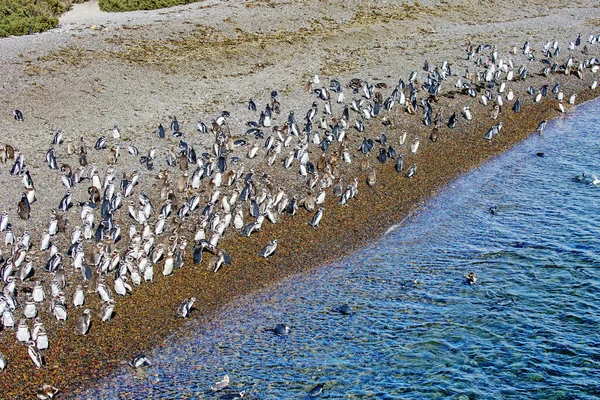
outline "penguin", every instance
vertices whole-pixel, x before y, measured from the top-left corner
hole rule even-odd
[[[1,351],[0,353],[0,372],[1,372],[6,368],[7,362],[5,357],[3,353]]]
[[[63,139],[62,130],[59,129],[55,134],[53,138],[52,144],[55,145],[59,145],[63,143]]]
[[[418,164],[412,164],[407,171],[406,176],[409,178],[413,178],[416,173],[417,165]]]
[[[277,324],[274,328],[267,329],[267,330],[272,332],[276,335],[281,336],[288,336],[291,330],[289,326],[285,324],[281,324]]]
[[[85,309],[82,314],[78,319],[75,326],[75,330],[76,334],[81,335],[86,335],[89,329],[90,325],[91,318],[90,313],[90,309]]]
[[[24,193],[23,192],[21,200],[18,205],[18,214],[20,218],[25,220],[29,219],[31,210],[29,201],[26,194]]]
[[[275,251],[278,245],[278,241],[279,240],[275,239],[266,244],[264,248],[259,252],[259,256],[262,257],[267,258],[271,256]]]
[[[387,149],[383,148],[380,148],[378,159],[381,164],[385,164],[385,163],[387,160]]]
[[[100,136],[96,141],[94,147],[95,150],[101,150],[106,149],[106,142],[107,138],[104,136]]]
[[[230,379],[228,375],[225,375],[221,381],[217,382],[212,386],[211,385],[211,389],[213,392],[217,392],[227,388],[228,387],[230,383]]]
[[[72,193],[69,189],[62,199],[58,207],[59,210],[64,211],[68,211],[72,206]]]
[[[472,285],[476,284],[478,279],[477,275],[474,272],[470,272],[470,273],[464,276],[465,280],[465,281],[467,284]]]
[[[83,290],[82,285],[77,285],[76,291],[75,292],[73,296],[73,305],[77,308],[83,306],[85,298]]]
[[[164,139],[165,137],[165,130],[161,123],[157,128],[157,132],[158,136],[160,139]]]
[[[173,133],[174,134],[178,132],[179,132],[179,123],[176,117],[177,116],[173,116],[170,126],[170,128]]]
[[[14,119],[17,121],[24,121],[24,117],[22,112],[20,110],[16,109],[13,112]]]
[[[513,105],[512,110],[515,112],[519,112],[521,108],[521,103],[520,98],[517,98],[514,104]]]
[[[114,300],[110,299],[109,301],[104,303],[102,307],[102,312],[100,313],[100,317],[102,322],[110,321],[112,318],[114,310],[115,303]]]
[[[350,315],[354,314],[354,312],[352,308],[347,304],[342,304],[334,309],[334,311],[343,315]]]
[[[367,184],[369,187],[373,187],[375,186],[377,181],[377,177],[375,169],[371,169],[368,174],[367,177]]]
[[[231,265],[231,259],[228,253],[224,250],[219,250],[216,255],[214,255],[210,263],[209,264],[208,268],[209,272],[211,270],[216,273],[224,263],[226,265]]]
[[[18,341],[24,343],[30,341],[31,337],[30,331],[29,330],[29,326],[26,319],[21,319],[18,326],[16,336]]]
[[[540,134],[542,134],[545,128],[548,121],[546,120],[542,120],[538,125],[538,126],[535,131],[536,132]]]
[[[51,385],[45,384],[39,388],[38,389],[36,394],[37,398],[42,400],[54,398],[59,391],[59,389]]]
[[[29,341],[27,342],[28,348],[28,354],[36,367],[39,369],[40,368],[44,365],[44,360],[43,356],[41,352],[34,341]]]
[[[318,227],[323,215],[324,208],[323,207],[319,207],[317,211],[314,215],[310,222],[308,224],[314,228],[316,228]]]
[[[192,298],[186,299],[180,304],[176,313],[176,317],[186,318],[190,316],[189,315],[191,311],[196,300],[196,299],[197,298],[193,297]]]
[[[48,338],[46,330],[43,327],[39,329],[36,340],[36,345],[39,350],[44,350],[48,349]]]
[[[323,392],[324,388],[324,384],[323,383],[319,383],[310,389],[309,393],[309,397],[312,398],[314,398],[320,396]]]
[[[139,353],[134,356],[134,357],[129,363],[129,364],[132,368],[136,369],[147,366],[152,366],[152,365],[149,359],[145,354]]]

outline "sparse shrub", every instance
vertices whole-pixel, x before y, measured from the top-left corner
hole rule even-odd
[[[72,0],[0,0],[0,37],[5,37],[11,35],[21,35],[45,31],[54,27],[58,24],[58,16],[68,10],[72,4]]]
[[[177,5],[187,4],[195,1],[193,0],[99,0],[99,6],[102,11],[122,11],[143,10],[147,10],[170,7]]]

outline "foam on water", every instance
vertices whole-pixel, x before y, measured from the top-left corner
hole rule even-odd
[[[323,398],[369,397],[384,398],[594,398],[600,394],[600,358],[598,332],[600,324],[600,188],[575,177],[600,173],[600,100],[576,108],[568,117],[550,122],[542,136],[534,135],[509,152],[455,181],[420,212],[398,227],[392,227],[380,241],[335,264],[318,268],[230,304],[209,323],[190,323],[182,337],[149,354],[154,365],[143,371],[123,370],[88,390],[83,398],[113,397],[134,398],[215,398],[209,387],[228,373],[234,390],[245,390],[261,399],[306,398],[311,387],[324,382]],[[274,336],[267,329],[284,322],[292,328],[289,337]],[[356,313],[342,316],[334,308],[347,302]],[[463,276],[474,271],[480,278],[475,286],[466,285]],[[495,216],[487,210],[494,205],[498,207]]]

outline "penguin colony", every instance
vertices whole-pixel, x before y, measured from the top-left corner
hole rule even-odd
[[[305,218],[310,230],[327,223],[326,197],[331,207],[351,205],[364,184],[377,187],[377,164],[393,163],[400,179],[411,179],[419,173],[419,166],[412,160],[423,144],[432,145],[443,135],[478,118],[490,125],[481,135],[484,144],[502,133],[504,113],[519,113],[524,103],[540,102],[544,98],[564,113],[565,103],[576,104],[576,95],[564,93],[560,82],[519,91],[532,73],[559,80],[583,78],[598,73],[600,62],[590,51],[599,44],[600,35],[590,35],[586,41],[579,36],[564,48],[555,41],[549,41],[539,51],[527,43],[503,55],[492,45],[467,46],[466,59],[469,66],[464,73],[453,70],[448,60],[434,66],[428,63],[393,85],[356,79],[343,83],[334,78],[324,83],[317,74],[307,84],[311,105],[304,111],[287,109],[280,95],[274,90],[268,99],[248,99],[247,111],[252,117],[244,131],[234,131],[230,126],[231,113],[223,110],[209,124],[199,120],[194,128],[180,126],[176,117],[156,129],[157,142],[143,153],[135,142],[121,149],[119,126],[92,143],[56,132],[44,159],[48,168],[55,172],[57,189],[61,184],[65,194],[48,219],[48,225],[42,237],[32,237],[29,231],[15,232],[12,221],[29,219],[38,194],[26,155],[8,142],[0,147],[0,158],[4,171],[23,183],[22,195],[4,200],[13,204],[0,217],[0,230],[3,235],[0,273],[4,285],[0,299],[3,344],[14,339],[25,345],[33,367],[41,368],[47,363],[43,351],[52,345],[44,323],[50,318],[59,322],[59,327],[85,337],[95,325],[111,322],[120,297],[130,295],[138,287],[186,270],[192,263],[216,272],[234,263],[221,239],[230,235],[236,240],[247,240],[266,223],[276,224],[283,218]],[[391,141],[384,132],[372,138],[368,130],[376,124],[392,131],[394,118],[418,119],[431,132],[425,138],[402,130]],[[448,111],[437,105],[441,96],[449,94],[465,100],[462,108]],[[173,313],[175,317],[188,318],[196,300],[192,292]],[[186,140],[194,134],[214,137],[210,148],[195,148]],[[284,244],[273,237],[256,256],[270,258]],[[137,157],[140,171],[124,171],[119,168],[120,157]],[[272,172],[279,168],[289,170],[286,176],[296,176],[290,182],[276,181]],[[88,296],[100,296],[102,307],[96,310],[86,307]],[[89,152],[105,153],[105,163],[88,163]],[[15,124],[27,123],[27,115],[16,109],[13,113]],[[0,352],[0,371],[21,360],[7,360]],[[159,143],[170,134],[179,144],[161,147]],[[473,103],[480,103],[487,112],[474,114]],[[138,357],[133,366],[150,364],[146,358]],[[547,121],[541,121],[536,131],[542,134]],[[65,161],[78,159],[75,168]],[[598,82],[592,79],[590,89],[595,90]]]

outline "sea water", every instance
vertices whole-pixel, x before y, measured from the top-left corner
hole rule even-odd
[[[321,398],[547,398],[598,398],[600,391],[600,186],[592,185],[592,174],[600,174],[600,101],[596,100],[577,107],[565,117],[551,121],[542,135],[535,134],[506,153],[454,181],[415,215],[373,244],[336,263],[320,267],[232,303],[209,322],[191,322],[180,336],[169,339],[167,345],[148,353],[154,365],[141,371],[126,369],[88,389],[81,398],[217,398],[225,392],[213,393],[209,388],[226,374],[231,378],[229,395],[245,390],[246,397],[266,399],[307,399],[311,388],[323,383]],[[292,328],[288,336],[278,336],[268,330],[281,322]],[[345,316],[335,310],[342,304],[350,305],[354,313]],[[473,272],[478,276],[477,284],[467,285],[464,275]]]

